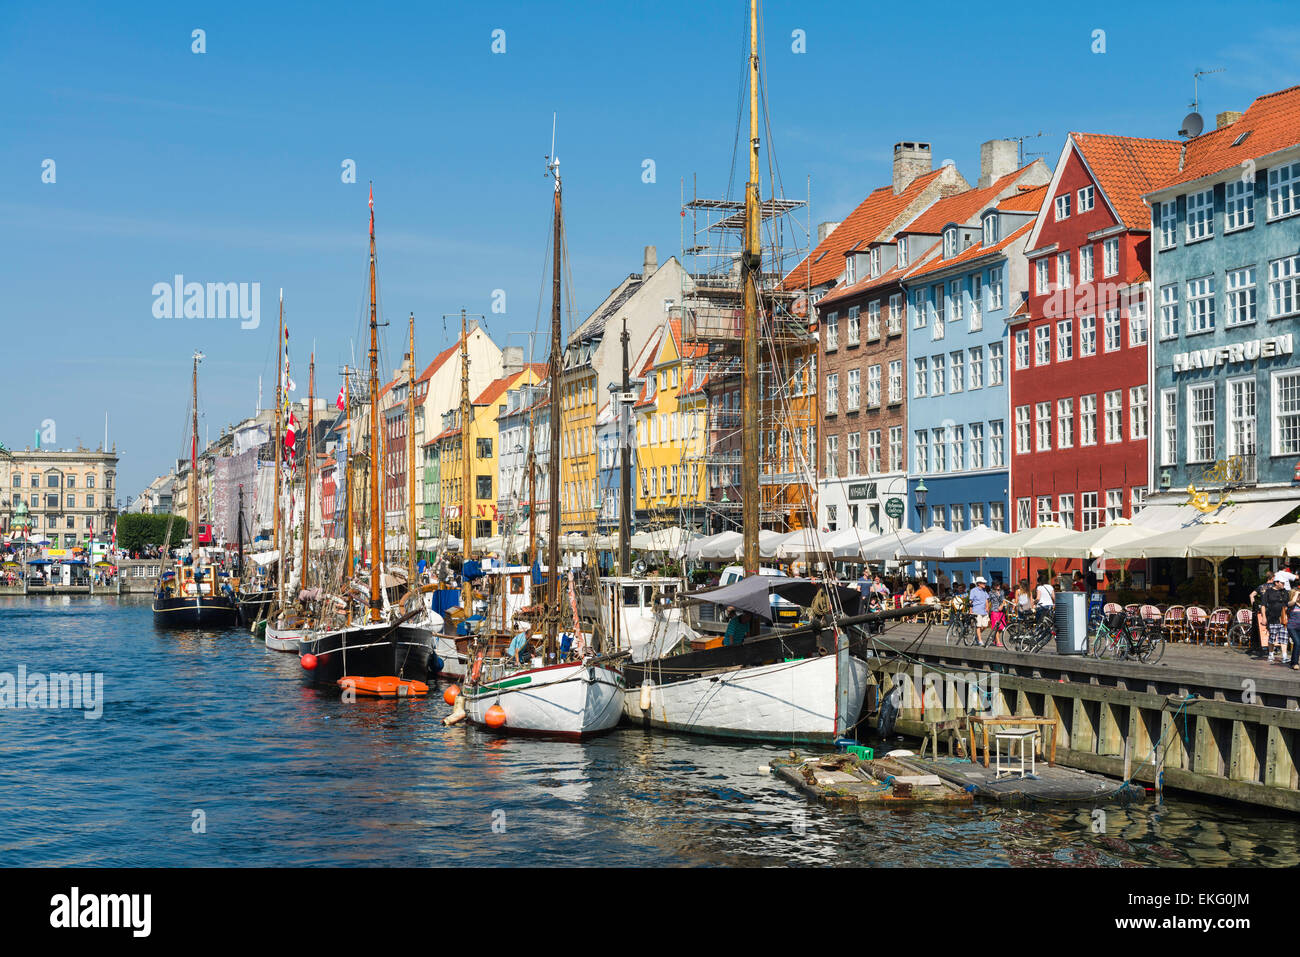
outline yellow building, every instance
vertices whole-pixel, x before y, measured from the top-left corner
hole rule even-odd
[[[505,409],[505,394],[509,389],[540,382],[547,372],[545,364],[535,363],[495,380],[471,403],[473,412],[469,436],[471,448],[471,480],[473,484],[470,503],[473,538],[484,538],[496,534],[498,527],[497,487],[498,473],[498,417]],[[432,442],[438,453],[443,528],[449,535],[463,539],[461,510],[464,477],[461,411],[457,408],[443,415],[443,429]]]
[[[592,353],[600,340],[584,340],[571,345],[565,352],[565,367],[561,376],[560,495],[562,533],[577,532],[591,534],[595,528],[599,478],[596,433],[598,413],[603,402],[598,392],[598,374],[592,363]]]
[[[677,524],[698,524],[703,521],[705,430],[707,396],[690,363],[704,347],[695,345],[683,346],[680,318],[672,318],[650,339],[640,358],[638,377],[645,382],[634,408],[637,439],[637,522],[661,526]]]

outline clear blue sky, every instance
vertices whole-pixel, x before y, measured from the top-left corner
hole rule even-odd
[[[498,340],[535,329],[550,211],[543,164],[557,110],[576,314],[583,314],[640,261],[643,245],[657,244],[661,261],[680,250],[680,181],[697,173],[704,196],[725,191],[734,137],[747,5],[736,0],[662,3],[315,4],[285,11],[270,3],[174,4],[7,4],[0,16],[0,222],[5,384],[0,441],[21,449],[44,419],[55,419],[58,446],[102,441],[105,410],[120,454],[122,498],[134,493],[183,451],[190,353],[206,352],[200,402],[212,431],[255,411],[258,374],[273,387],[276,290],[285,288],[296,380],[305,391],[307,349],[317,343],[319,392],[332,397],[365,308],[367,179],[375,182],[382,306],[387,320],[386,365],[400,358],[407,312],[415,311],[420,363],[455,338],[441,317],[462,307],[485,313]],[[1202,114],[1246,106],[1254,96],[1300,82],[1300,34],[1286,4],[1090,4],[1083,11],[1047,3],[1010,11],[981,4],[814,4],[768,0],[764,12],[774,145],[788,191],[801,199],[811,176],[813,221],[838,219],[890,175],[891,145],[899,139],[924,139],[974,181],[981,140],[1045,132],[1026,147],[1054,161],[1069,129],[1171,137],[1188,108],[1195,69],[1227,68],[1201,81]],[[261,283],[262,326],[245,331],[233,320],[155,319],[151,288],[178,273],[190,280]],[[507,291],[507,314],[489,315],[493,289]],[[357,185],[340,182],[344,159],[356,160]],[[206,30],[206,54],[190,52],[195,28]],[[55,159],[57,182],[41,183],[41,163]],[[506,53],[491,53],[493,29],[506,32]],[[645,158],[656,163],[657,183],[641,182]],[[806,31],[806,54],[790,49],[795,29]],[[1093,30],[1105,30],[1106,53],[1093,53]]]

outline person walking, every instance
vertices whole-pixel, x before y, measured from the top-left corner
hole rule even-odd
[[[1269,582],[1262,595],[1262,601],[1268,633],[1268,660],[1270,664],[1285,661],[1285,646],[1287,638],[1287,608],[1289,596],[1282,581],[1274,577]]]
[[[976,641],[979,646],[984,644],[984,629],[990,627],[990,606],[991,596],[987,588],[987,580],[982,576],[977,576],[969,595],[969,603],[970,613],[975,617]],[[994,638],[991,632],[990,641]]]
[[[1290,663],[1292,670],[1300,671],[1300,589],[1294,587],[1290,592],[1287,610],[1287,628],[1291,646]]]
[[[1050,621],[1054,610],[1055,590],[1049,582],[1049,577],[1046,570],[1040,570],[1037,577],[1038,583],[1035,592],[1035,600],[1034,604],[1036,624],[1040,624],[1045,621]]]

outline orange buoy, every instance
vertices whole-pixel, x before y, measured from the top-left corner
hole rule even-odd
[[[307,670],[314,670],[317,665],[317,659],[315,655],[309,653],[301,656],[300,661],[301,665]]]
[[[445,702],[449,705],[454,705],[460,693],[460,687],[453,683],[445,689],[443,697]]]
[[[423,682],[391,676],[367,677],[369,676],[353,677],[349,676],[339,679],[338,684],[341,689],[351,689],[360,696],[387,698],[410,697],[426,695],[429,687]]]
[[[495,704],[487,709],[484,718],[485,724],[489,727],[494,729],[503,726],[506,722],[506,715],[503,709],[499,705]]]

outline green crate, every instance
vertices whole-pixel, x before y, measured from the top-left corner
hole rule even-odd
[[[846,749],[848,753],[851,753],[863,761],[869,761],[874,759],[874,752],[872,748],[858,745],[849,745]]]

